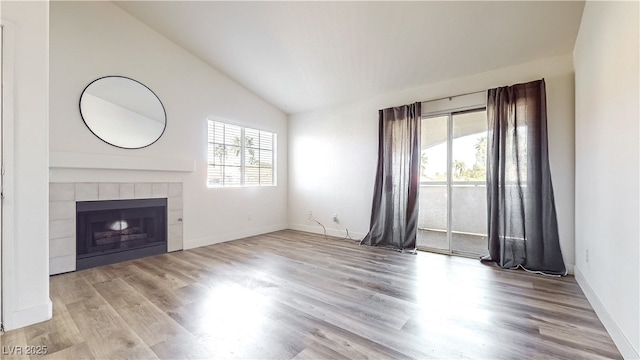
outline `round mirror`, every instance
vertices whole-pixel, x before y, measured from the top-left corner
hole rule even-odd
[[[80,112],[83,120],[92,133],[105,142],[114,146],[130,149],[142,148],[151,145],[161,137],[166,127],[166,112],[159,98],[145,85],[135,80],[120,76],[106,76],[93,81],[84,89],[80,98]]]

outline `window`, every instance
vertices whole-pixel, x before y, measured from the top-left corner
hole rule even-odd
[[[215,121],[208,120],[208,160],[207,183],[208,187],[237,186],[266,186],[275,185],[275,170],[276,134],[270,132],[247,128]]]

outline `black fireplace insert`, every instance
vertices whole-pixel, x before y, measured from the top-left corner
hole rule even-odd
[[[163,198],[156,199],[142,199],[76,202],[76,269],[80,270],[139,258],[167,252],[167,228],[166,213],[167,199]]]

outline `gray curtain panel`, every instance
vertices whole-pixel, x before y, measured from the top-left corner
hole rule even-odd
[[[369,232],[361,242],[361,244],[386,247],[402,250],[408,249],[415,250],[418,218],[418,202],[420,159],[420,145],[421,103],[379,110],[379,138],[378,161],[374,191]]]
[[[544,79],[528,83],[488,90],[487,113],[488,119],[487,176],[489,255],[485,260],[493,261],[503,268],[514,268],[520,266],[528,270],[555,275],[567,275],[560,248],[553,189],[548,157],[547,122],[545,85]]]

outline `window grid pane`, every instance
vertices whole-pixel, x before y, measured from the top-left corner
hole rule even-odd
[[[227,124],[224,124],[224,144],[229,145],[233,145],[240,146],[241,131],[241,127]]]
[[[215,166],[211,165],[209,166],[208,167],[208,178],[207,185],[210,186],[222,186],[224,182],[223,172],[223,168],[220,166]]]
[[[245,167],[245,185],[260,185],[260,168],[256,167]]]
[[[245,148],[245,166],[258,166],[259,162],[259,153],[256,149],[250,148]]]

